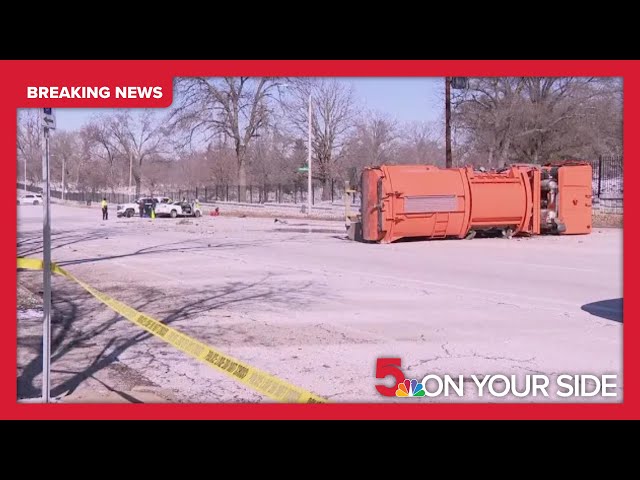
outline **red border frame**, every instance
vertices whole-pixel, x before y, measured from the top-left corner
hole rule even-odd
[[[9,172],[3,176],[1,193],[12,206],[16,173],[16,109],[27,107],[144,107],[144,101],[120,100],[52,100],[46,105],[26,98],[26,85],[162,85],[165,92],[170,91],[172,77],[201,75],[212,76],[232,75],[275,76],[492,76],[624,76],[624,149],[629,159],[638,157],[640,138],[637,133],[640,110],[640,61],[545,61],[407,61],[403,60],[357,61],[278,61],[210,61],[177,60],[165,61],[0,61],[0,129],[3,133],[0,143],[0,156]],[[633,342],[640,338],[632,315],[638,307],[634,296],[626,296],[634,287],[634,279],[628,267],[636,263],[638,252],[632,248],[624,252],[624,317],[633,319],[624,326],[624,402],[620,404],[332,404],[306,405],[264,404],[113,404],[106,405],[34,404],[17,404],[15,321],[16,271],[15,254],[16,212],[12,209],[3,217],[7,232],[15,235],[3,235],[0,259],[3,272],[1,304],[5,314],[0,339],[0,417],[16,419],[369,419],[609,419],[640,418],[640,387],[633,380],[639,372],[640,350],[633,348]],[[633,189],[626,192],[625,212],[635,212],[638,196]],[[625,221],[624,240],[634,238],[637,228],[634,223]],[[627,163],[624,175],[633,178],[639,167],[632,161]],[[168,107],[171,99],[167,97],[155,102],[156,107]]]

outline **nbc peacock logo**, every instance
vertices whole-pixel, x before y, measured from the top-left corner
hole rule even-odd
[[[403,382],[399,383],[395,392],[395,396],[400,397],[421,397],[425,396],[425,390],[423,384],[414,379],[405,379]]]

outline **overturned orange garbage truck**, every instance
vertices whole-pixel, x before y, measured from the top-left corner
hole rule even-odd
[[[472,168],[444,168],[422,165],[396,165],[367,168],[363,171],[361,179],[361,208],[357,221],[350,226],[350,238],[367,242],[390,243],[401,239],[416,238],[472,238],[478,234],[496,234],[504,236],[550,234],[568,235],[590,233],[592,225],[592,172],[590,164],[583,162],[566,162],[561,164],[535,165],[514,165],[495,171],[483,171]]]

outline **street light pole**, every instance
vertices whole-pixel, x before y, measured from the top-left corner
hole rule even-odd
[[[132,154],[130,150],[129,154],[130,164],[130,168],[129,187],[129,200],[131,203],[132,199],[132,191],[131,193],[132,185]]]
[[[24,185],[23,185],[25,193],[26,195],[27,189],[27,159],[25,154],[24,159]]]
[[[309,215],[311,214],[312,202],[312,164],[311,166],[312,158],[312,95],[313,94],[309,93],[308,104],[308,209],[307,211]]]
[[[62,155],[62,192],[61,197],[62,201],[64,201],[65,189],[65,155]]]

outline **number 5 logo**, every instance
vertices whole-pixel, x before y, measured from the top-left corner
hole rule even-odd
[[[391,376],[394,378],[394,383],[393,387],[388,387],[384,385],[376,385],[377,391],[384,396],[388,396],[390,397],[395,396],[398,384],[404,382],[405,378],[401,368],[401,358],[378,358],[376,365],[376,378],[381,379]]]

